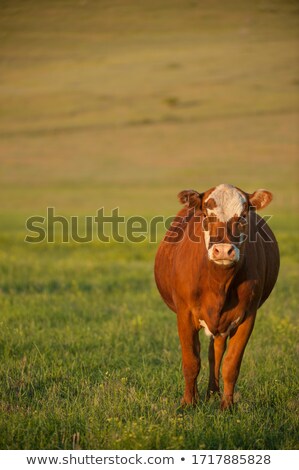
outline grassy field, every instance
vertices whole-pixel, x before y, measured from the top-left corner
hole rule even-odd
[[[242,449],[298,449],[298,308],[297,201],[298,139],[298,5],[296,1],[231,1],[225,2],[188,0],[12,1],[0,3],[0,154],[1,164],[0,187],[0,352],[0,449]],[[166,308],[159,296],[153,280],[153,265],[157,244],[144,243],[30,244],[24,242],[26,219],[33,214],[45,215],[47,206],[55,207],[57,215],[94,215],[99,207],[120,208],[121,215],[172,216],[179,208],[175,194],[188,187],[203,191],[222,182],[234,184],[249,192],[262,187],[274,192],[274,200],[267,213],[280,245],[282,263],[279,280],[272,296],[260,311],[254,331],[246,350],[237,389],[237,403],[233,413],[220,413],[218,401],[203,402],[208,378],[206,337],[202,334],[202,370],[198,384],[202,401],[198,407],[181,412],[177,407],[183,391],[180,350],[175,315]]]

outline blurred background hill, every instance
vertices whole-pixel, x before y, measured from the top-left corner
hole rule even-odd
[[[222,182],[235,184],[250,192],[261,186],[272,190],[276,198],[272,210],[288,211],[294,206],[296,181],[295,162],[298,152],[298,3],[294,1],[230,1],[224,2],[187,0],[99,1],[86,0],[74,1],[13,1],[1,1],[0,29],[1,33],[0,97],[1,193],[1,212],[26,215],[53,204],[63,213],[85,213],[95,210],[99,205],[112,206],[120,205],[123,212],[151,215],[159,211],[171,213],[176,209],[176,193],[181,189],[192,187],[200,191]]]

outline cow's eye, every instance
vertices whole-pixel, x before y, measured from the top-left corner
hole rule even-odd
[[[239,226],[243,226],[247,224],[246,214],[242,215],[240,216],[242,217],[239,217],[237,222]]]
[[[202,226],[204,231],[208,231],[209,229],[209,225],[208,218],[204,213],[203,217]]]
[[[239,222],[238,227],[238,229],[240,233],[242,233],[246,230],[245,229],[246,224],[240,224]]]

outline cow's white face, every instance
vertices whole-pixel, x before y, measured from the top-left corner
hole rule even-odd
[[[240,244],[244,242],[246,238],[246,210],[248,205],[246,196],[241,191],[234,187],[226,184],[221,184],[214,189],[203,202],[203,210],[208,219],[203,224],[206,246],[209,260],[220,266],[226,267],[230,267],[236,264],[240,258]],[[242,221],[242,228],[240,223]]]
[[[272,194],[264,190],[259,190],[251,194],[246,193],[232,185],[222,184],[202,194],[192,191],[184,191],[179,194],[180,201],[187,203],[188,207],[193,207],[200,210],[203,215],[203,227],[205,244],[209,260],[215,264],[224,267],[232,267],[237,264],[241,257],[244,243],[247,237],[248,231],[248,212],[250,207],[257,209],[265,207],[269,204],[272,199]]]
[[[235,216],[240,217],[244,213],[247,204],[247,200],[244,194],[236,188],[232,186],[225,184],[221,184],[214,189],[210,194],[205,201],[206,206],[208,215],[215,215],[220,222],[227,222]],[[213,201],[212,205],[209,204],[209,201]]]

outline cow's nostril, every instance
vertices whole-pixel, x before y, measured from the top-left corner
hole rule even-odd
[[[232,247],[228,250],[227,254],[228,252],[228,256],[229,255],[233,254],[234,250],[234,248]]]
[[[219,255],[220,251],[215,245],[214,247],[214,253],[215,255]]]

